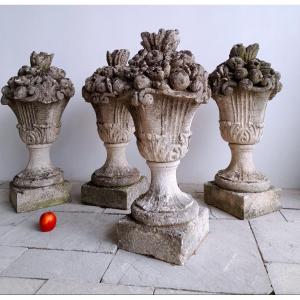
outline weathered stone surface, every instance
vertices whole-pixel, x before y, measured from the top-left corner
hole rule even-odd
[[[199,212],[199,216],[195,220],[188,223],[172,226],[147,226],[139,223],[130,217],[126,217],[120,220],[117,226],[118,246],[122,249],[133,252],[152,256],[159,259],[166,261],[173,264],[183,265],[188,258],[197,250],[200,244],[206,236],[209,230],[209,212],[207,208],[202,208]]]
[[[266,265],[271,282],[274,289],[275,294],[300,294],[300,264],[280,263],[270,263]]]
[[[237,218],[235,217],[230,214],[215,207],[211,206],[210,209],[210,214],[211,218],[216,219],[229,219],[233,220]]]
[[[115,214],[126,215],[130,214],[131,210],[129,208],[128,210],[114,209],[106,208],[104,211],[105,214]]]
[[[256,57],[259,49],[259,44],[254,44],[246,47],[242,44],[237,44],[231,49],[228,60],[218,65],[216,69],[209,75],[209,81],[212,91],[212,97],[218,105],[220,118],[220,130],[223,139],[228,142],[231,152],[231,161],[227,168],[218,171],[215,177],[215,182],[220,188],[237,192],[252,193],[269,191],[271,184],[267,177],[257,170],[254,164],[252,154],[254,147],[259,141],[262,135],[264,122],[265,112],[268,101],[272,99],[281,89],[280,74],[271,68],[271,64],[259,59]]]
[[[18,123],[17,127],[22,141],[26,144],[29,151],[29,160],[26,168],[14,177],[10,186],[11,192],[10,196],[12,204],[16,208],[17,212],[27,211],[64,202],[69,198],[69,189],[64,181],[63,172],[52,164],[50,157],[50,146],[56,139],[59,133],[61,126],[61,117],[64,110],[70,99],[74,94],[74,88],[70,79],[66,78],[66,74],[64,70],[51,66],[52,60],[54,55],[43,52],[39,53],[33,52],[30,57],[30,66],[23,66],[18,70],[18,75],[10,78],[6,86],[2,87],[2,94],[1,103],[9,106],[13,111],[17,117]]]
[[[265,262],[299,263],[300,263],[300,228],[299,223],[294,222],[286,222],[284,218],[279,213],[277,214],[274,213],[267,216],[262,217],[251,220],[250,221],[251,226],[255,235],[259,248],[262,254],[263,258]]]
[[[27,248],[16,247],[0,246],[0,272],[1,272],[6,269],[9,265],[22,255],[27,249]]]
[[[300,209],[300,190],[284,189],[281,194],[281,196],[282,208],[293,209]]]
[[[18,259],[7,268],[1,275],[11,277],[31,278],[48,279],[55,279],[78,280],[89,282],[99,282],[112,258],[111,254],[70,251],[44,250],[30,249],[24,253],[20,259]]]
[[[193,295],[199,294],[197,295],[214,294],[212,293],[199,292],[186,290],[166,289],[162,289],[158,288],[157,290],[156,288],[154,294],[157,295],[191,295],[195,294]]]
[[[129,186],[109,188],[110,187],[101,187],[94,185],[91,181],[83,185],[81,191],[81,200],[83,203],[109,208],[123,209],[126,210],[130,209],[132,202],[141,195],[145,193],[148,189],[149,184],[147,178],[143,176],[138,182]]]
[[[288,222],[300,222],[300,210],[286,209],[282,209],[281,211],[285,218]]]
[[[1,182],[0,185],[0,189],[8,189],[9,187],[9,182],[7,181],[3,181],[5,182]]]
[[[219,187],[213,182],[209,182],[204,185],[205,192],[204,195],[205,202],[210,205],[212,205],[229,213],[240,219],[248,219],[253,218],[272,212],[279,210],[281,208],[281,204],[279,199],[279,195],[280,189],[272,187],[266,192],[249,193],[233,192],[235,191],[225,190]]]
[[[22,188],[14,186],[11,182],[10,189],[10,200],[13,206],[17,212],[26,212],[36,210],[42,208],[56,205],[70,201],[70,196],[71,184],[67,181],[63,181],[65,182],[61,183],[43,187],[31,188]]]
[[[68,213],[56,212],[57,222],[56,228],[53,231],[45,233],[41,232],[38,227],[38,224],[40,213],[35,214],[11,230],[6,234],[0,237],[0,244],[3,245],[24,246],[36,248],[70,250],[113,253],[117,250],[116,241],[116,229],[115,224],[117,223],[121,216],[115,215],[106,215],[87,213]]]
[[[103,278],[103,283],[146,286],[154,286],[158,288],[163,288],[180,289],[213,293],[248,294],[268,294],[272,292],[271,286],[252,233],[247,221],[233,220],[210,220],[210,232],[197,251],[187,262],[184,266],[175,266],[158,260],[121,250],[118,251]]]
[[[28,294],[35,294],[35,292],[39,290],[39,289],[45,282],[45,280],[35,279],[16,278],[4,277],[0,277],[0,294],[11,295]]]
[[[154,289],[150,287],[129,286],[119,285],[115,285],[100,283],[91,283],[79,281],[63,280],[52,280],[50,279],[38,292],[37,294],[64,294],[75,295],[84,294],[88,295],[93,294],[106,294],[115,295],[119,294],[123,295],[134,294],[153,294]]]

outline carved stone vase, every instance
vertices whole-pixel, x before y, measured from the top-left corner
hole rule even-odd
[[[3,95],[1,100],[3,104],[7,104],[12,109],[16,116],[18,121],[17,127],[22,141],[27,145],[29,152],[29,161],[27,166],[23,171],[16,175],[10,185],[10,199],[17,212],[21,212],[28,211],[59,204],[66,202],[70,200],[70,183],[64,180],[63,171],[52,164],[50,157],[50,146],[56,139],[59,133],[61,125],[61,116],[69,100],[74,94],[74,88],[72,82],[67,78],[65,78],[65,72],[61,69],[51,66],[53,56],[42,52],[38,54],[34,52],[31,55],[31,66],[23,66],[19,71],[17,76],[11,78],[2,90]]]
[[[85,100],[91,104],[96,113],[98,133],[105,146],[107,153],[107,157],[103,166],[92,174],[91,181],[82,186],[82,202],[99,206],[120,209],[129,209],[133,201],[141,194],[147,191],[148,184],[147,179],[140,176],[139,170],[130,166],[126,158],[126,148],[134,131],[134,125],[129,112],[123,103],[128,87],[125,81],[117,77],[123,72],[123,68],[127,61],[130,53],[125,49],[121,49],[107,54],[108,67],[100,68],[90,77],[86,80],[86,84],[83,88],[82,93]]]
[[[176,170],[181,160],[188,151],[191,134],[191,124],[195,113],[200,104],[206,102],[210,94],[207,82],[208,75],[200,65],[195,63],[193,55],[190,51],[176,51],[179,40],[177,30],[160,30],[158,34],[142,33],[144,49],[140,51],[129,63],[127,75],[132,82],[132,89],[131,98],[124,101],[133,119],[136,130],[137,145],[140,153],[146,160],[151,172],[151,183],[147,192],[135,200],[131,208],[131,215],[120,220],[117,228],[119,247],[129,251],[153,256],[159,259],[176,264],[184,264],[187,258],[192,255],[208,232],[208,209],[200,207],[192,196],[181,191],[177,183]]]
[[[270,64],[257,59],[258,45],[254,44],[246,48],[239,43],[231,49],[230,59],[218,67],[210,76],[214,99],[218,105],[220,118],[220,129],[223,140],[228,141],[232,156],[229,166],[225,169],[218,172],[213,183],[208,183],[205,187],[205,199],[207,203],[214,205],[242,219],[254,217],[271,212],[280,208],[280,203],[278,199],[278,189],[273,188],[268,178],[256,169],[253,160],[253,153],[254,145],[258,143],[263,133],[264,119],[267,104],[282,87],[279,81],[280,75],[271,68]]]

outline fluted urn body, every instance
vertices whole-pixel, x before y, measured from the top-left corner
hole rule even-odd
[[[260,192],[267,191],[270,187],[270,182],[268,178],[255,168],[252,155],[254,145],[259,142],[263,132],[265,113],[268,101],[274,97],[277,92],[281,90],[281,85],[279,81],[280,75],[271,68],[270,64],[257,59],[258,45],[254,44],[246,48],[243,45],[239,44],[232,48],[229,60],[218,66],[216,70],[210,75],[210,81],[213,93],[213,98],[218,105],[220,118],[220,130],[223,139],[228,142],[232,155],[230,164],[227,168],[218,172],[215,177],[215,183],[220,187],[229,190],[243,192]]]
[[[158,34],[142,33],[143,49],[129,61],[129,66],[126,74],[132,83],[132,89],[131,98],[124,101],[130,112],[134,122],[136,131],[137,145],[140,153],[146,160],[151,172],[151,182],[148,192],[134,201],[131,210],[132,217],[142,223],[152,226],[159,226],[181,224],[189,222],[198,216],[199,208],[195,200],[189,195],[181,191],[178,186],[176,176],[176,170],[181,160],[188,151],[191,134],[191,125],[195,112],[201,103],[205,103],[209,96],[210,91],[207,84],[208,75],[200,65],[196,63],[191,51],[175,51],[179,42],[178,31],[172,30],[166,31],[160,30]]]
[[[30,157],[27,167],[13,178],[13,185],[17,187],[30,188],[44,187],[64,182],[63,174],[62,170],[54,166],[51,161],[49,152],[50,146],[56,139],[60,131],[61,125],[61,116],[69,100],[74,94],[74,88],[72,83],[65,75],[64,70],[51,66],[53,56],[42,52],[38,54],[34,52],[30,56],[31,66],[24,66],[19,70],[18,75],[10,79],[7,86],[3,87],[2,91],[3,95],[1,100],[2,104],[7,104],[12,109],[16,116],[18,121],[17,127],[22,141],[28,146]]]
[[[112,53],[107,52],[107,59],[109,66],[97,69],[95,73],[87,79],[82,91],[83,96],[87,102],[90,102],[96,114],[98,133],[106,148],[107,152],[107,157],[104,165],[93,173],[91,179],[92,183],[101,187],[120,187],[132,185],[140,180],[140,173],[137,169],[130,166],[126,158],[126,147],[134,131],[134,125],[129,112],[123,102],[127,96],[125,94],[129,87],[122,77],[124,65],[126,64],[130,53],[124,49],[116,50]]]

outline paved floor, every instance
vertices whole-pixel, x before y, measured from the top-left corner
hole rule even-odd
[[[275,294],[300,294],[300,190],[283,190],[282,195],[283,210],[249,221],[241,221],[215,208],[210,207],[210,232],[196,253],[185,266],[176,266],[151,258],[117,249],[115,241],[115,223],[127,212],[84,205],[80,204],[80,182],[73,182],[72,195],[72,203],[62,205],[50,208],[57,213],[58,221],[57,227],[53,232],[44,233],[40,232],[37,225],[40,215],[45,209],[30,213],[16,214],[8,202],[8,183],[0,183],[0,294],[116,294]],[[204,206],[202,188],[194,184],[181,184],[182,189],[190,193]]]

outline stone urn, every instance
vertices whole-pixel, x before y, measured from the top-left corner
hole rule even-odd
[[[147,188],[147,181],[145,177],[141,177],[138,169],[130,166],[126,158],[126,148],[131,138],[134,131],[134,125],[130,114],[123,102],[129,96],[127,92],[130,88],[123,75],[125,66],[129,57],[129,50],[121,49],[111,53],[107,51],[107,58],[108,66],[102,68],[98,68],[94,74],[86,80],[85,84],[82,89],[82,94],[85,100],[91,104],[96,113],[98,133],[106,148],[107,153],[107,157],[103,166],[95,171],[91,177],[91,182],[82,186],[82,201],[87,203],[105,207],[124,209],[129,209],[132,203],[140,194],[145,192]]]
[[[18,123],[17,127],[22,140],[27,146],[29,150],[29,161],[27,167],[21,172],[15,176],[11,184],[10,200],[18,212],[32,210],[65,202],[70,199],[70,184],[64,180],[63,171],[52,164],[50,157],[50,146],[56,139],[59,133],[61,125],[61,116],[69,100],[74,94],[74,88],[70,79],[66,78],[65,71],[51,65],[53,56],[43,52],[40,53],[32,52],[30,59],[31,66],[24,66],[18,71],[18,75],[13,77],[8,81],[8,85],[2,88],[3,95],[1,100],[2,104],[9,105],[17,117]]]
[[[200,105],[208,100],[210,93],[208,86],[208,75],[202,67],[196,63],[194,57],[190,51],[176,51],[179,41],[178,30],[160,30],[158,34],[145,32],[141,34],[143,49],[129,61],[129,66],[125,69],[125,73],[132,83],[131,99],[127,98],[124,102],[131,114],[136,130],[137,145],[140,153],[146,160],[151,172],[151,183],[147,192],[135,200],[131,208],[131,217],[121,220],[118,226],[119,245],[123,249],[152,256],[176,264],[183,264],[188,257],[194,252],[208,231],[208,212],[206,208],[201,208],[192,196],[181,191],[177,183],[176,170],[181,160],[188,151],[191,134],[191,124],[196,111]]]
[[[215,178],[214,184],[224,190],[242,193],[260,193],[272,190],[270,180],[259,171],[256,168],[253,161],[253,154],[254,145],[260,141],[263,131],[265,111],[268,103],[281,89],[280,74],[272,69],[270,64],[256,58],[259,48],[258,44],[251,45],[246,48],[241,43],[233,47],[230,53],[229,59],[218,67],[209,77],[212,90],[212,97],[216,102],[219,109],[220,121],[220,130],[223,139],[228,142],[231,150],[232,157],[229,165],[226,169],[218,171]],[[276,209],[278,201],[276,196],[276,205],[272,205],[272,209]],[[259,214],[263,214],[264,210],[261,208]]]

